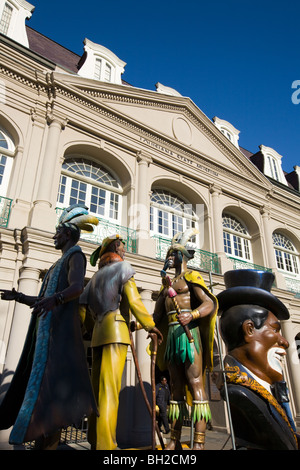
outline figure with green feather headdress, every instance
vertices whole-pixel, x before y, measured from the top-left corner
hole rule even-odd
[[[192,405],[192,423],[195,427],[193,446],[194,451],[204,449],[206,424],[211,418],[209,406],[205,391],[204,377],[206,369],[211,370],[215,322],[217,310],[217,300],[206,286],[199,272],[187,268],[188,261],[193,258],[194,250],[189,244],[191,238],[198,232],[194,229],[190,229],[185,232],[177,234],[173,239],[166,256],[164,268],[161,272],[162,278],[162,287],[157,300],[153,317],[156,324],[166,339],[158,351],[157,363],[161,370],[169,370],[171,384],[171,398],[169,410],[169,417],[171,421],[171,439],[166,450],[172,450],[180,448],[180,441],[183,418],[188,414],[186,404]],[[171,280],[167,273],[167,269],[175,269],[175,277]]]

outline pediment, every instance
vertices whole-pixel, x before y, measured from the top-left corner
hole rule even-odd
[[[164,95],[155,91],[145,90],[123,85],[113,85],[64,75],[63,78],[68,84],[87,96],[100,106],[103,106],[118,118],[140,130],[142,135],[141,140],[150,150],[159,146],[163,149],[174,149],[172,153],[182,157],[181,161],[192,159],[204,163],[219,173],[226,171],[267,187],[271,186],[269,181],[241,151],[241,150],[229,141],[216,126],[189,98]]]

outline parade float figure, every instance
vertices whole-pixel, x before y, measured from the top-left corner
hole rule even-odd
[[[79,296],[83,290],[86,261],[85,257],[77,243],[80,236],[80,230],[91,231],[98,222],[96,218],[89,216],[86,208],[76,205],[65,209],[60,218],[54,237],[55,249],[62,251],[62,256],[49,270],[46,274],[38,297],[28,296],[15,290],[2,290],[1,298],[5,300],[13,300],[32,307],[32,315],[22,353],[12,381],[0,407],[0,429],[7,429],[13,425],[9,440],[10,444],[20,444],[30,441],[35,441],[35,448],[42,450],[55,450],[59,442],[60,430],[69,425],[79,425],[83,417],[97,411],[86,360],[79,316]]]
[[[192,423],[195,427],[193,449],[198,450],[204,449],[206,425],[211,418],[209,406],[205,391],[205,371],[212,368],[212,361],[214,332],[217,309],[217,300],[207,288],[199,272],[187,269],[187,263],[193,256],[195,250],[189,251],[186,245],[196,231],[192,229],[174,237],[166,257],[164,268],[162,272],[162,287],[156,303],[153,317],[156,324],[166,339],[158,349],[157,364],[162,371],[168,369],[170,375],[171,397],[169,411],[169,418],[171,422],[171,439],[166,449],[173,450],[181,447],[180,440],[183,420],[187,413],[186,402],[192,407]],[[165,270],[175,268],[175,278],[171,281]]]
[[[274,279],[273,273],[252,270],[237,270],[227,272],[224,277],[226,289],[217,296],[219,302],[220,322],[221,335],[227,348],[227,355],[224,360],[228,395],[234,432],[237,448],[271,450],[298,450],[298,437],[291,415],[287,388],[283,378],[282,362],[289,344],[280,331],[280,320],[285,320],[289,318],[289,312],[283,303],[270,292]],[[224,386],[222,392],[224,397]]]
[[[134,279],[135,272],[130,263],[124,260],[125,250],[124,243],[118,234],[104,239],[101,246],[91,255],[90,262],[94,267],[99,258],[98,270],[89,282],[80,298],[82,322],[87,314],[92,314],[95,320],[91,339],[92,353],[92,382],[100,416],[92,415],[89,421],[88,438],[92,450],[113,450],[117,448],[116,432],[122,374],[124,369],[128,346],[130,342],[129,329],[129,313],[131,312],[143,328],[151,334],[156,334],[161,337],[160,333],[157,329],[151,315],[147,311],[142,301]]]

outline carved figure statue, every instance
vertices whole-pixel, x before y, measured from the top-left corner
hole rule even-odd
[[[226,289],[217,296],[219,302],[220,322],[221,335],[227,348],[227,355],[224,360],[228,395],[234,432],[237,448],[272,450],[294,450],[298,448],[298,438],[294,422],[291,416],[287,387],[283,377],[283,362],[289,343],[281,334],[280,320],[288,320],[289,312],[283,303],[270,292],[274,279],[274,274],[267,272],[252,270],[235,270],[225,273],[224,277]],[[224,387],[222,391],[224,397]]]
[[[50,268],[45,277],[38,297],[28,296],[15,290],[2,290],[1,299],[6,300],[13,300],[32,307],[32,316],[22,354],[10,386],[1,404],[0,411],[0,429],[6,429],[13,426],[10,436],[10,444],[16,444],[36,440],[36,449],[45,450],[55,450],[59,442],[60,429],[69,425],[79,425],[83,417],[97,411],[86,361],[78,310],[79,306],[78,299],[83,290],[86,259],[77,243],[80,236],[80,228],[91,232],[99,220],[88,215],[87,208],[75,205],[65,210],[62,214],[53,239],[55,248],[62,251],[62,257]]]
[[[157,363],[161,370],[168,369],[170,376],[171,397],[169,411],[169,417],[171,421],[171,439],[166,449],[171,450],[181,447],[180,441],[183,419],[187,412],[186,403],[192,406],[192,417],[195,428],[193,449],[200,450],[204,448],[206,426],[207,422],[211,418],[209,405],[205,391],[204,379],[206,368],[210,369],[212,365],[212,353],[217,306],[217,300],[206,286],[202,277],[198,271],[187,269],[187,263],[193,256],[195,250],[189,250],[187,244],[196,231],[192,229],[175,236],[167,253],[164,268],[162,272],[162,286],[156,303],[153,317],[156,324],[166,339],[158,349]],[[166,269],[175,269],[175,277],[171,280],[166,273]]]
[[[124,241],[117,235],[106,238],[91,256],[91,263],[94,267],[99,258],[99,269],[89,282],[80,298],[82,320],[89,311],[95,320],[92,336],[92,382],[100,416],[93,415],[89,422],[88,438],[92,450],[112,450],[117,448],[116,432],[122,374],[124,369],[128,346],[130,342],[129,329],[129,309],[144,329],[152,334],[157,334],[160,339],[161,335],[157,329],[151,315],[147,311],[142,301],[134,279],[135,272],[130,263],[124,260],[125,252]]]

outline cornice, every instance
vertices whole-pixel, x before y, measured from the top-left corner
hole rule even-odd
[[[76,75],[66,79],[67,83],[73,88],[79,89],[86,95],[93,98],[93,100],[103,103],[112,102],[124,104],[134,105],[161,110],[175,112],[183,114],[197,129],[204,133],[209,140],[224,154],[230,158],[236,165],[253,176],[254,171],[257,177],[268,185],[268,179],[248,160],[242,152],[238,149],[218,130],[214,124],[189,97],[174,96],[166,95],[152,91],[123,85],[107,84],[103,82],[92,81],[92,85],[87,80],[78,82]],[[62,85],[60,78],[56,72],[53,76],[58,82]],[[115,113],[114,108],[109,108]],[[245,161],[241,164],[241,158]],[[177,145],[180,146],[180,141]],[[204,153],[203,156],[207,157]]]
[[[107,85],[103,85],[103,90],[98,89],[88,93],[80,87],[74,86],[74,78],[72,77],[72,84],[61,81],[63,75],[54,73],[52,74],[53,84],[57,98],[61,96],[86,107],[121,127],[131,130],[134,134],[142,137],[163,148],[168,148],[172,151],[181,153],[184,156],[211,169],[212,171],[229,175],[233,178],[240,180],[241,172],[237,175],[229,168],[224,168],[217,163],[212,161],[211,157],[203,153],[189,148],[180,142],[175,142],[172,138],[162,134],[125,115],[109,106],[108,100],[121,102],[136,103],[143,106],[154,106],[160,109],[166,109],[176,112],[180,112],[210,139],[222,152],[228,158],[241,170],[243,175],[247,180],[251,179],[255,185],[263,185],[268,188],[271,187],[270,183],[256,168],[252,163],[245,159],[246,157],[228,141],[189,98],[183,98],[164,96],[164,99],[160,95],[154,98],[151,94],[156,92],[150,92],[144,91],[144,97],[128,96],[128,93],[135,93],[129,86],[121,93],[122,86],[110,86],[114,91],[109,91]],[[245,162],[240,162],[242,158]]]

